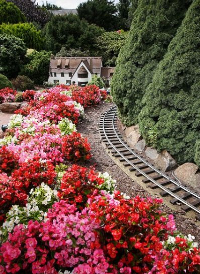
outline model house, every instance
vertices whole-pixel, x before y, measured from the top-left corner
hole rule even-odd
[[[79,86],[84,86],[91,80],[93,75],[97,75],[98,77],[102,77],[109,86],[110,80],[114,72],[114,68],[108,67],[102,67],[102,57],[52,57],[50,60],[50,66],[48,82],[50,84],[75,84]]]

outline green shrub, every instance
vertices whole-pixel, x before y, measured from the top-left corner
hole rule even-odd
[[[24,15],[17,6],[12,3],[13,2],[8,2],[4,0],[0,0],[0,24],[4,23],[8,23],[12,24],[21,22],[25,22],[26,21],[26,17]]]
[[[27,48],[32,48],[38,50],[44,48],[44,39],[42,36],[41,31],[37,30],[35,26],[31,23],[20,23],[16,24],[4,24],[0,25],[0,34],[11,34],[23,40]]]
[[[28,60],[28,62],[22,69],[20,74],[25,75],[27,76],[33,80],[35,84],[40,85],[44,84],[42,83],[48,80],[49,73],[49,69],[51,52],[43,51],[37,52],[39,51],[33,51],[32,53],[27,56]]]
[[[102,78],[97,76],[98,75],[93,75],[91,80],[90,81],[89,83],[88,81],[88,85],[95,85],[99,87],[100,88],[106,87],[105,86],[105,84]]]
[[[2,89],[6,87],[8,87],[12,88],[12,84],[5,75],[1,74],[0,75],[0,89]]]
[[[25,58],[26,51],[26,47],[23,41],[19,38],[14,36],[15,35],[10,35],[0,34],[0,70],[2,74],[6,75],[9,79],[13,78],[17,76],[20,70],[22,65]]]
[[[160,150],[166,149],[180,163],[189,161],[199,163],[198,150],[199,152],[199,144],[196,140],[200,140],[200,94],[199,90],[200,84],[200,67],[199,69],[200,59],[199,49],[200,41],[200,26],[199,22],[200,18],[200,0],[194,0],[186,14],[185,18],[172,41],[164,58],[157,67],[152,83],[148,87],[143,100],[144,105],[139,116],[139,124],[141,132],[144,138],[148,140],[148,136],[153,129],[157,134],[157,140],[156,147]],[[195,146],[196,141],[196,151]]]
[[[175,34],[183,19],[191,0],[150,0],[152,1],[142,0],[138,2],[137,8],[134,13],[133,19],[130,31],[125,43],[120,52],[117,62],[116,70],[112,79],[111,86],[112,94],[114,102],[117,104],[119,111],[124,123],[128,125],[136,124],[138,122],[138,118],[141,108],[142,98],[148,85],[151,83],[154,72],[157,65],[163,57],[171,40]]]
[[[18,75],[16,79],[12,80],[13,87],[18,90],[24,91],[28,89],[33,89],[34,87],[34,82],[28,77],[24,75]]]
[[[15,102],[23,102],[23,92],[18,92],[15,97]]]

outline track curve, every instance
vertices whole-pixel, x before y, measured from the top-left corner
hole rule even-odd
[[[124,166],[129,167],[130,172],[135,172],[136,177],[143,176],[142,182],[146,184],[151,184],[151,189],[159,188],[161,192],[160,193],[161,196],[169,196],[172,198],[170,201],[172,205],[181,204],[181,208],[186,212],[191,211],[195,212],[197,220],[200,220],[200,196],[194,192],[184,186],[178,181],[171,178],[161,171],[157,169],[152,165],[144,159],[131,148],[127,144],[123,139],[117,127],[117,107],[115,106],[108,110],[108,111],[101,115],[99,126],[99,129],[102,141],[106,144],[107,148],[112,151],[113,156],[118,157],[120,162],[123,162]]]

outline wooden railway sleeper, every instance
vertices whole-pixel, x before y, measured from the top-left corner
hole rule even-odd
[[[172,188],[168,188],[167,190],[169,190],[174,193],[175,193],[181,190],[181,187],[177,186],[176,186]],[[160,194],[162,197],[166,196],[169,194],[165,191],[161,191]]]
[[[191,197],[193,195],[190,193],[186,193],[182,195],[180,195],[180,199],[181,198],[185,200]],[[179,202],[179,200],[175,198],[174,197],[171,201],[170,199],[170,203],[175,204],[178,202]]]

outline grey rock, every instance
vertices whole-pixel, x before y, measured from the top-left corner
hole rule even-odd
[[[177,167],[177,163],[176,162],[169,153],[165,150],[161,152],[158,156],[155,161],[155,166],[165,172],[168,171],[172,170]]]
[[[147,147],[145,151],[146,156],[152,160],[154,161],[158,158],[159,154],[158,154],[157,150],[150,147]]]
[[[175,170],[174,174],[178,179],[186,184],[191,186],[195,188],[199,188],[200,184],[200,173],[196,172],[198,171],[198,166],[192,163],[186,163],[180,166]]]

